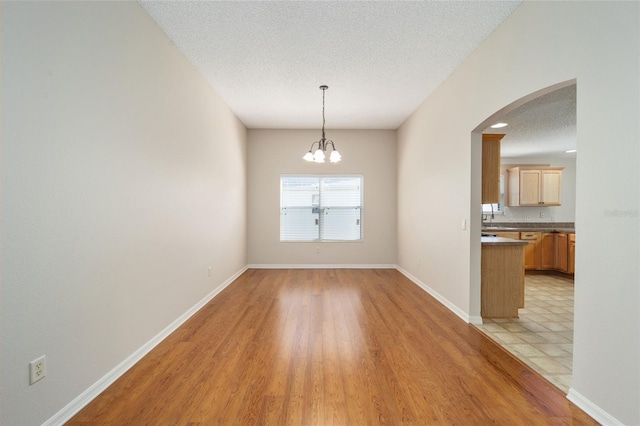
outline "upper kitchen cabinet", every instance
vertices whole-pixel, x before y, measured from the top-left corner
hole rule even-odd
[[[493,204],[500,203],[500,147],[501,139],[506,135],[502,134],[482,134],[482,204]]]
[[[561,200],[562,172],[563,167],[532,167],[521,166],[508,169],[508,198],[507,205],[511,207],[518,206],[561,206]]]

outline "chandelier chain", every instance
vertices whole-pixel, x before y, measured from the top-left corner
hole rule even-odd
[[[323,98],[322,117],[323,121],[322,128],[322,138],[324,141],[325,137],[325,94],[326,90],[324,87],[322,90],[323,94]]]
[[[333,141],[325,139],[325,126],[326,122],[325,111],[325,92],[329,87],[325,85],[318,87],[323,91],[322,98],[322,135],[321,139],[314,142],[311,145],[308,152],[303,157],[303,159],[310,162],[324,163],[326,151],[330,148],[331,150],[329,159],[332,164],[341,161],[341,155],[337,150]],[[314,153],[314,146],[317,145],[317,147]]]

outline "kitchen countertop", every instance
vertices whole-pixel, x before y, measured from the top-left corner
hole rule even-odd
[[[484,245],[527,245],[529,241],[525,240],[517,240],[508,238],[496,237],[481,237],[481,244]]]
[[[481,232],[488,232],[486,233],[495,232],[543,232],[550,233],[548,232],[563,233],[575,233],[575,228],[568,228],[550,227],[546,228],[522,227],[502,227],[492,226],[490,227],[483,227]]]
[[[570,222],[537,222],[539,223],[531,222],[517,222],[501,223],[500,222],[491,224],[483,223],[482,232],[490,233],[491,232],[546,232],[569,233],[574,233],[575,229],[574,224]]]

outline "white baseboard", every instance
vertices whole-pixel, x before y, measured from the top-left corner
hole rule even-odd
[[[477,322],[477,317],[471,317],[466,313],[459,308],[437,292],[404,269],[396,265],[396,269],[421,288],[462,319],[467,323],[471,323],[472,319]]]
[[[579,393],[572,388],[570,388],[566,398],[573,403],[599,423],[606,426],[623,426],[623,423],[619,421]]]
[[[394,269],[398,266],[394,264],[251,264],[247,266],[250,269]]]
[[[55,426],[62,425],[69,420],[90,402],[105,390],[154,348],[198,311],[247,270],[248,266],[245,266],[207,295],[181,316],[137,350],[95,383],[73,400],[57,413],[46,421],[42,426]]]
[[[469,323],[472,324],[477,325],[481,325],[483,324],[483,320],[481,316],[469,316]]]

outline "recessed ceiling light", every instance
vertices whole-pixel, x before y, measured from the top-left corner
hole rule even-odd
[[[508,124],[506,123],[501,122],[490,126],[490,127],[495,129],[500,128],[502,128],[508,126]]]
[[[575,149],[570,149],[572,150],[567,150],[564,152],[569,153],[574,153],[578,151]]]

